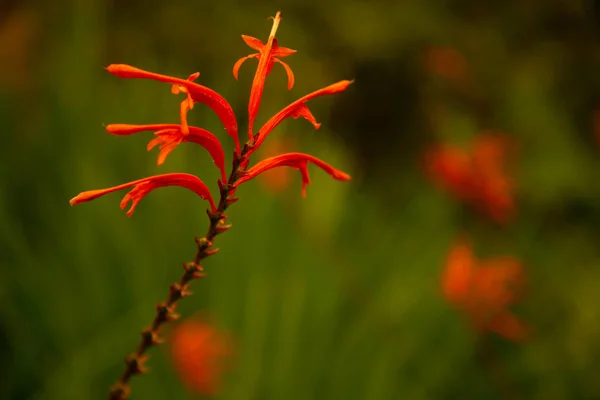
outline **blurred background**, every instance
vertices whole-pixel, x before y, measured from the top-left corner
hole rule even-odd
[[[323,126],[316,133],[306,121],[287,120],[268,138],[260,157],[291,150],[310,153],[353,175],[352,182],[337,182],[314,167],[307,198],[300,197],[300,176],[294,171],[275,171],[239,189],[240,200],[228,212],[234,228],[217,239],[222,252],[205,263],[207,278],[193,283],[194,296],[182,300],[179,310],[183,316],[210,315],[211,329],[226,333],[234,350],[216,399],[600,399],[600,43],[600,3],[592,0],[422,1],[235,1],[75,0],[60,2],[3,0],[0,4],[0,121],[3,133],[0,161],[0,399],[101,399],[124,368],[123,357],[137,346],[140,330],[153,320],[155,303],[166,298],[169,285],[181,276],[181,264],[195,255],[194,236],[206,233],[205,203],[186,190],[167,188],[151,194],[129,220],[119,208],[119,193],[71,209],[67,201],[81,191],[107,187],[154,174],[180,171],[196,174],[215,190],[218,174],[205,151],[189,144],[176,148],[163,167],[156,167],[156,151],[146,153],[150,132],[123,138],[107,135],[102,126],[111,123],[178,123],[180,97],[171,96],[168,85],[147,81],[117,79],[101,69],[111,63],[124,63],[181,78],[200,70],[199,82],[228,98],[239,117],[241,140],[246,128],[247,101],[256,61],[246,61],[236,82],[231,71],[234,61],[252,52],[240,38],[241,33],[266,40],[272,23],[266,19],[280,9],[284,19],[277,34],[280,45],[300,50],[286,60],[296,73],[296,86],[288,93],[284,70],[276,64],[267,82],[258,122],[307,93],[342,79],[357,79],[345,93],[310,101],[309,106]],[[530,339],[520,344],[485,334],[488,357],[481,357],[481,338],[441,292],[441,277],[449,250],[459,234],[469,235],[478,258],[512,255],[521,261],[529,281],[528,292],[514,311],[533,331]],[[501,225],[435,183],[424,167],[423,155],[437,142],[468,149],[474,138],[490,130],[511,138],[518,150],[505,169],[512,179],[513,219]],[[133,379],[132,399],[185,399],[205,396],[183,385],[168,344],[151,350],[151,374]],[[233,149],[218,119],[201,103],[189,114],[190,122],[222,136],[228,157]]]

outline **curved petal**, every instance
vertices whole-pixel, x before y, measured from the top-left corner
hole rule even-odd
[[[247,56],[243,57],[236,61],[233,68],[233,75],[236,80],[238,80],[238,76],[239,70],[241,66],[247,59],[252,58],[258,58],[259,54],[258,53],[254,53]]]
[[[300,98],[283,109],[266,122],[257,134],[255,139],[254,148],[250,150],[249,154],[255,151],[262,143],[274,128],[278,125],[285,119],[292,116],[300,115],[306,118],[307,113],[306,111],[298,110],[307,107],[303,104],[316,97],[334,94],[344,91],[353,81],[344,80],[313,92]],[[311,119],[307,118],[312,123],[314,117]],[[316,126],[315,123],[312,124]]]
[[[274,58],[274,61],[280,63],[284,68],[286,72],[288,78],[288,82],[287,89],[290,90],[293,88],[294,84],[295,81],[293,72],[291,68],[287,63],[283,62],[277,58]]]
[[[236,187],[243,183],[252,179],[264,172],[273,168],[284,166],[296,168],[302,173],[303,181],[303,195],[305,195],[306,185],[310,184],[310,179],[308,174],[307,165],[308,162],[315,164],[337,180],[347,181],[352,178],[347,174],[334,168],[330,165],[315,157],[307,154],[299,153],[287,153],[277,156],[268,158],[263,160],[244,173],[235,183]]]
[[[193,142],[202,146],[209,152],[215,164],[219,169],[221,173],[221,179],[223,183],[227,182],[225,167],[225,157],[223,149],[217,137],[207,130],[198,127],[190,126],[190,134],[184,137],[183,141]]]
[[[203,103],[210,107],[217,115],[223,124],[229,136],[234,140],[236,151],[239,155],[240,147],[239,142],[237,121],[235,115],[231,106],[221,95],[209,88],[193,82],[179,78],[168,76],[147,71],[124,64],[111,64],[106,69],[109,73],[122,78],[149,79],[181,86],[186,88],[188,93],[194,101]]]
[[[194,192],[203,199],[208,200],[211,206],[212,211],[216,212],[217,208],[208,188],[200,179],[193,175],[182,173],[171,173],[169,174],[157,175],[141,179],[105,189],[87,191],[80,194],[70,200],[70,205],[74,205],[90,201],[107,194],[127,188],[134,187],[131,191],[126,194],[120,204],[120,208],[124,209],[131,200],[131,208],[126,212],[127,216],[131,216],[134,212],[135,208],[141,199],[154,190],[161,187],[172,186],[178,186],[186,188]]]

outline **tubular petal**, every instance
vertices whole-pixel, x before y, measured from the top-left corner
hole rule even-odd
[[[305,195],[306,185],[310,184],[310,179],[308,174],[307,163],[310,162],[316,165],[332,176],[335,180],[347,181],[351,179],[349,175],[332,167],[332,166],[313,156],[301,153],[288,153],[277,156],[268,158],[263,160],[251,168],[236,181],[235,187],[254,178],[264,172],[273,168],[284,166],[295,168],[301,172],[303,180],[303,195]]]
[[[151,124],[143,125],[121,124],[110,124],[105,127],[105,129],[108,133],[121,136],[129,135],[145,131],[156,131],[164,129],[168,129],[174,127],[179,127],[179,125],[169,124]]]
[[[131,191],[125,195],[120,205],[123,210],[131,200],[131,208],[126,212],[127,216],[131,216],[140,200],[155,189],[168,186],[178,186],[186,188],[194,192],[203,199],[208,200],[214,213],[217,209],[216,206],[208,188],[200,179],[193,175],[182,173],[171,173],[169,174],[157,175],[141,179],[105,189],[87,191],[80,194],[70,200],[70,205],[74,205],[90,201],[107,194],[127,188],[134,187]]]
[[[273,49],[277,47],[275,35],[281,20],[281,13],[279,11],[273,19],[273,25],[266,44],[260,48],[260,56],[258,65],[253,80],[248,106],[248,136],[251,141],[253,138],[253,125],[259,109],[266,78],[269,73],[273,63]],[[250,41],[254,44],[257,42]]]
[[[254,152],[262,143],[274,128],[287,118],[295,115],[299,115],[306,118],[316,127],[313,116],[312,119],[306,117],[306,110],[297,111],[307,106],[303,105],[308,101],[319,96],[335,94],[343,91],[354,81],[344,80],[339,82],[338,82],[304,96],[289,105],[276,114],[263,125],[256,136],[254,146],[250,153]]]
[[[177,124],[158,124],[140,125],[118,124],[111,124],[106,126],[106,131],[114,135],[129,135],[145,131],[155,131],[156,138],[152,139],[147,146],[148,152],[157,145],[161,144],[159,156],[157,164],[160,165],[164,162],[168,154],[181,142],[192,142],[204,147],[212,157],[214,164],[220,169],[222,182],[226,182],[225,160],[224,152],[220,142],[216,136],[207,130],[202,128],[192,126],[188,126],[189,132],[186,136],[181,131],[181,126]],[[169,145],[169,150],[163,150]]]
[[[221,95],[209,88],[193,82],[179,78],[168,76],[147,71],[124,64],[111,64],[106,69],[109,73],[122,78],[130,78],[149,79],[181,86],[185,88],[193,101],[203,103],[210,107],[217,115],[223,124],[229,136],[234,140],[236,151],[239,154],[240,149],[237,122],[233,111],[230,105]]]

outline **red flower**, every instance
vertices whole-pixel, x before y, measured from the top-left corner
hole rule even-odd
[[[233,348],[229,336],[199,318],[193,318],[183,322],[176,327],[171,334],[171,354],[175,369],[185,385],[191,390],[202,395],[214,395],[218,392],[222,375],[228,367],[227,363],[233,354]]]
[[[343,91],[354,81],[343,80],[308,94],[297,100],[286,107],[276,114],[263,125],[254,139],[254,147],[250,149],[249,154],[255,151],[264,141],[274,128],[278,126],[283,120],[289,117],[297,118],[302,117],[309,121],[317,129],[319,129],[321,124],[317,122],[315,118],[305,104],[308,101],[319,96],[335,94]]]
[[[438,145],[428,151],[426,155],[426,166],[431,178],[460,200],[473,205],[481,209],[493,219],[500,223],[508,223],[514,212],[513,181],[507,176],[505,171],[506,157],[511,144],[506,137],[491,135],[481,135],[476,140],[470,152],[447,144]]]
[[[442,277],[442,289],[446,300],[463,312],[472,328],[479,332],[492,332],[514,341],[520,341],[528,337],[528,329],[508,308],[520,300],[525,284],[525,279],[522,264],[516,259],[512,257],[503,257],[482,261],[477,260],[472,253],[471,244],[464,239],[457,242],[450,251]]]
[[[187,110],[192,108],[194,102],[200,102],[209,106],[217,115],[224,125],[227,132],[234,139],[236,154],[240,151],[237,122],[233,111],[229,103],[220,95],[216,92],[206,87],[193,82],[192,81],[198,77],[199,73],[192,74],[187,80],[146,71],[124,64],[113,64],[106,67],[107,71],[116,76],[123,78],[136,78],[156,80],[162,82],[170,83],[173,85],[172,92],[176,94],[180,92],[187,94],[187,98],[181,106],[182,132],[186,133],[187,122],[185,117]]]
[[[129,135],[144,131],[155,131],[156,138],[150,141],[147,147],[148,151],[160,144],[160,150],[157,162],[157,165],[162,165],[170,152],[182,142],[193,142],[199,144],[207,150],[221,173],[221,182],[226,183],[225,160],[223,149],[217,137],[210,132],[204,129],[192,126],[188,128],[188,133],[184,134],[180,126],[176,124],[162,124],[140,125],[118,124],[111,124],[105,127],[108,133],[115,135]]]
[[[311,183],[307,166],[308,162],[315,164],[329,174],[336,180],[347,181],[351,179],[349,175],[334,168],[330,165],[317,158],[307,154],[297,153],[287,153],[277,156],[268,158],[263,160],[242,174],[235,184],[236,187],[243,183],[252,179],[264,172],[273,168],[285,166],[294,168],[300,171],[302,175],[302,196],[306,197],[306,186]]]
[[[237,80],[239,69],[244,61],[250,58],[259,58],[258,66],[253,80],[248,107],[248,114],[249,118],[248,133],[249,139],[253,139],[253,125],[259,109],[265,82],[267,76],[270,72],[275,62],[280,63],[284,68],[288,77],[288,90],[292,89],[294,82],[294,76],[292,70],[288,65],[276,57],[285,57],[295,53],[297,51],[287,48],[279,47],[275,35],[281,20],[281,13],[277,12],[276,16],[273,19],[273,25],[266,44],[260,40],[250,36],[242,35],[242,38],[247,45],[258,52],[241,58],[234,64],[233,71],[233,75]]]
[[[178,186],[186,188],[196,193],[203,199],[208,200],[211,206],[211,210],[215,212],[217,208],[208,188],[200,179],[193,175],[182,173],[168,173],[170,174],[157,175],[141,179],[116,186],[105,189],[87,191],[81,193],[70,200],[70,205],[74,205],[90,201],[109,193],[128,188],[133,186],[134,188],[124,196],[120,204],[121,209],[124,209],[131,200],[131,208],[126,212],[127,216],[131,216],[140,200],[155,189],[167,186]]]
[[[310,182],[307,166],[308,162],[316,164],[338,180],[349,180],[350,176],[334,168],[313,156],[297,153],[290,153],[268,158],[246,171],[250,155],[259,148],[275,127],[288,117],[307,119],[317,129],[321,126],[304,103],[318,96],[338,93],[345,90],[352,82],[347,80],[341,81],[306,95],[284,108],[265,123],[255,137],[252,132],[253,126],[260,104],[266,78],[275,62],[282,64],[288,75],[288,89],[293,88],[294,76],[289,66],[277,58],[292,55],[296,50],[279,47],[275,35],[281,20],[279,11],[273,19],[273,25],[266,44],[253,37],[242,35],[243,40],[252,48],[259,52],[242,58],[235,63],[233,72],[236,79],[241,65],[247,58],[258,58],[259,62],[253,81],[248,107],[249,113],[249,140],[242,154],[239,143],[237,122],[231,106],[222,96],[210,89],[194,82],[200,74],[195,73],[184,79],[158,74],[123,64],[112,64],[106,68],[111,74],[123,78],[149,79],[171,84],[173,94],[185,93],[187,97],[180,103],[180,124],[157,124],[139,125],[113,124],[106,127],[107,132],[116,135],[129,135],[144,131],[154,131],[155,137],[147,146],[148,151],[158,145],[160,149],[157,161],[158,166],[163,163],[170,152],[182,142],[194,142],[205,148],[210,154],[215,164],[220,169],[221,195],[226,184],[232,185],[226,192],[231,198],[239,185],[270,169],[281,166],[287,166],[299,170],[302,175],[302,194],[306,195],[306,187]],[[121,203],[122,208],[132,199],[132,206],[126,215],[131,215],[137,204],[146,194],[158,187],[173,185],[186,187],[209,201],[213,212],[223,212],[216,207],[207,186],[197,177],[186,174],[165,174],[142,179],[106,189],[83,192],[70,201],[72,205],[91,200],[114,191],[134,186]],[[228,182],[226,178],[224,152],[217,137],[205,129],[189,126],[187,122],[187,112],[192,109],[196,102],[201,102],[209,106],[219,117],[228,133],[234,139],[236,173],[231,175],[238,179]],[[221,199],[220,204],[231,204]]]
[[[171,84],[173,94],[183,93],[187,96],[180,104],[180,124],[155,124],[137,125],[113,124],[106,127],[107,132],[116,135],[129,135],[144,131],[153,131],[155,136],[147,146],[148,151],[159,145],[158,166],[163,163],[170,152],[182,142],[193,142],[202,146],[209,152],[220,173],[218,207],[213,199],[207,186],[197,176],[181,173],[175,173],[153,176],[105,189],[82,192],[70,201],[71,205],[79,204],[122,189],[132,188],[121,201],[121,209],[132,203],[127,215],[131,215],[142,198],[156,188],[167,186],[181,186],[191,190],[210,203],[209,219],[210,223],[206,236],[196,239],[198,247],[194,261],[184,265],[185,273],[178,282],[171,287],[169,298],[158,306],[157,314],[151,326],[145,330],[136,352],[128,357],[126,370],[111,391],[111,399],[123,399],[129,394],[129,379],[142,371],[142,361],[146,360],[146,351],[158,342],[159,330],[163,323],[174,319],[174,310],[180,298],[189,295],[187,289],[190,281],[201,276],[203,260],[218,250],[212,248],[216,235],[225,232],[231,225],[226,223],[225,209],[236,201],[235,192],[239,185],[272,168],[286,166],[299,170],[302,176],[302,194],[306,195],[306,187],[310,182],[308,163],[313,163],[338,180],[350,180],[349,175],[310,155],[298,153],[288,153],[265,159],[249,169],[250,155],[259,148],[274,128],[286,118],[306,118],[317,130],[320,125],[306,106],[306,102],[318,96],[338,93],[345,90],[352,82],[344,80],[309,94],[289,105],[267,121],[255,136],[253,132],[253,125],[259,109],[266,79],[275,62],[282,64],[288,76],[288,90],[294,86],[294,76],[289,66],[278,59],[293,54],[295,50],[279,47],[275,35],[281,20],[279,11],[274,18],[273,26],[266,44],[255,38],[247,36],[241,36],[247,44],[258,52],[242,58],[235,63],[233,73],[236,79],[241,65],[247,58],[258,58],[258,65],[252,85],[248,106],[249,122],[249,139],[242,148],[239,143],[237,122],[231,106],[223,97],[211,89],[194,82],[200,74],[196,72],[185,79],[158,74],[123,64],[112,64],[105,69],[112,74],[122,78],[149,79]],[[200,393],[213,394],[217,387],[217,379],[221,369],[220,359],[231,351],[214,329],[205,324],[189,322],[181,325],[173,334],[173,356],[177,367],[186,384]],[[216,113],[235,145],[231,174],[227,180],[223,148],[215,135],[204,129],[188,125],[187,114],[197,102],[204,103]]]

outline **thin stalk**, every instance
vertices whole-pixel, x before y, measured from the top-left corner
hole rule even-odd
[[[240,155],[234,154],[232,169],[227,184],[222,184],[219,180],[220,198],[216,212],[207,211],[210,222],[208,230],[205,236],[201,238],[196,237],[197,251],[194,260],[183,265],[185,271],[179,280],[171,285],[167,300],[157,304],[157,312],[152,324],[141,332],[141,340],[135,352],[125,358],[126,367],[123,373],[115,384],[110,388],[109,400],[122,400],[128,398],[131,391],[129,380],[134,376],[146,372],[145,363],[149,357],[146,353],[150,348],[163,342],[159,335],[160,329],[165,323],[175,320],[180,317],[175,311],[179,300],[192,294],[189,290],[190,281],[204,277],[202,262],[206,258],[216,253],[219,249],[212,248],[215,237],[229,229],[231,225],[226,225],[227,215],[224,213],[228,207],[236,201],[234,184],[248,165],[248,153],[253,146],[247,142]]]

